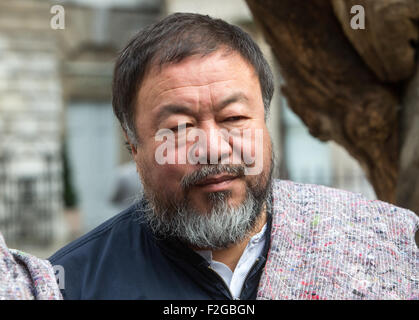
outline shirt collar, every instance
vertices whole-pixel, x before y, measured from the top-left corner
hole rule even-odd
[[[265,236],[267,227],[267,223],[265,223],[265,224],[261,230],[261,231],[256,234],[250,239],[248,244],[247,245],[245,250],[250,249],[250,247],[257,245],[257,244],[265,239]],[[212,251],[210,250],[193,250],[209,262],[212,262]]]

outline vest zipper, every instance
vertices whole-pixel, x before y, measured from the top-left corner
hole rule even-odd
[[[229,293],[232,299],[235,300],[241,300],[241,298],[240,298],[243,291],[243,286],[239,296],[240,297],[234,298],[234,297],[228,286],[222,277],[210,266],[208,266],[208,270],[209,269],[220,279],[223,284],[225,288]],[[261,259],[257,258],[255,261],[247,274],[243,283],[243,285],[244,287],[247,281],[249,276],[253,270],[255,266],[259,261]]]
[[[239,299],[238,297],[239,301],[242,294],[244,286],[245,286],[249,276],[254,269],[255,266],[259,261],[261,259],[257,258],[250,269],[249,270],[247,274],[243,283],[243,285],[239,295]]]
[[[224,287],[228,292],[229,293],[232,300],[240,300],[234,298],[232,293],[231,293],[230,289],[222,277],[210,266],[208,266],[208,269],[212,271],[216,276],[217,277],[220,279]]]

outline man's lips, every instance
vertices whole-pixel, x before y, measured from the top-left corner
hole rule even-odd
[[[223,183],[221,182],[229,181],[233,180],[237,178],[237,176],[231,175],[218,175],[214,176],[211,176],[204,179],[197,183],[196,186],[200,186],[200,187],[209,185],[218,184]]]
[[[227,174],[229,175],[223,174],[225,175],[220,175],[212,176],[208,177],[203,180],[199,181],[195,186],[202,192],[218,192],[227,190],[231,188],[231,184],[235,181],[237,181],[238,176]]]

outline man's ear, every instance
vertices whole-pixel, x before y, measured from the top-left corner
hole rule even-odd
[[[134,158],[137,154],[137,147],[131,143],[125,130],[122,130],[125,138],[125,144],[128,150]]]

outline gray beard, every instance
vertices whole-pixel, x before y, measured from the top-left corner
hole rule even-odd
[[[268,185],[263,197],[255,196],[251,190],[247,187],[245,200],[237,207],[228,206],[228,199],[230,196],[230,192],[218,192],[209,194],[209,199],[212,204],[212,208],[210,212],[203,214],[196,211],[191,208],[186,201],[179,206],[174,210],[158,210],[152,205],[155,201],[145,201],[144,217],[155,235],[162,238],[173,237],[181,241],[194,247],[213,250],[227,248],[236,243],[243,241],[254,229],[262,213],[263,204],[267,205],[266,212],[269,213],[271,190],[269,181]]]

